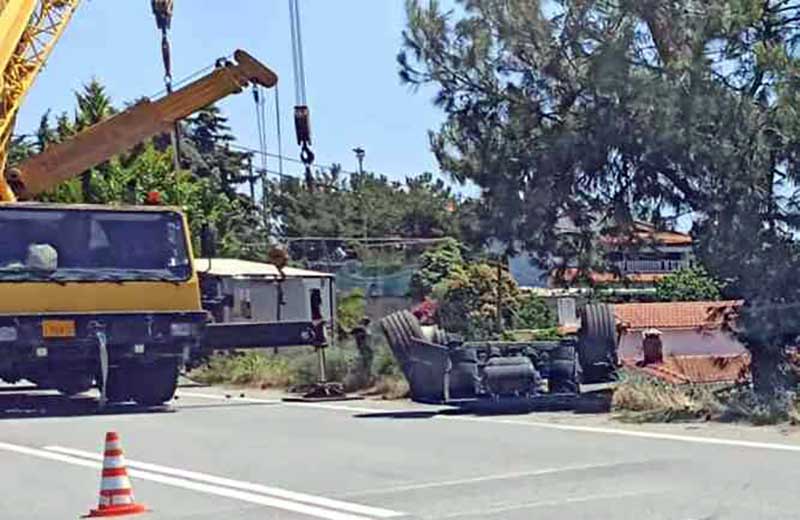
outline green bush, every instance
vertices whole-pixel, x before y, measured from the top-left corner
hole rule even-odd
[[[550,306],[548,306],[544,299],[532,294],[521,295],[512,310],[513,316],[513,324],[514,328],[523,329],[549,329],[557,326],[557,318]]]
[[[338,329],[337,334],[342,340],[349,336],[349,331],[358,325],[365,316],[366,307],[365,295],[363,289],[357,288],[345,294],[339,294],[337,301],[337,319]]]
[[[447,239],[435,248],[424,252],[420,257],[420,268],[411,276],[409,292],[412,298],[419,301],[431,295],[439,284],[463,269],[464,265],[461,249],[461,244],[454,239]]]
[[[439,323],[446,330],[464,335],[465,339],[486,339],[497,335],[497,298],[498,278],[497,267],[484,263],[470,265],[450,275],[443,283],[439,298],[440,306],[438,310]],[[512,326],[514,314],[519,296],[519,288],[507,270],[502,270],[500,280],[502,300],[502,320],[504,328]]]
[[[656,283],[656,300],[661,301],[715,301],[721,299],[721,290],[724,285],[714,278],[702,267],[683,268],[668,275]]]

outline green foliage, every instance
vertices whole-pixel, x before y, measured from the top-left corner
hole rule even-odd
[[[366,308],[366,304],[364,291],[360,289],[355,289],[347,293],[339,296],[337,302],[337,323],[339,327],[339,333],[342,338],[349,335],[349,331],[358,325],[365,316]]]
[[[464,260],[462,256],[462,246],[454,239],[449,239],[435,247],[425,252],[420,256],[419,267],[412,276],[410,283],[410,293],[413,298],[420,301],[433,293],[435,287],[440,283],[464,268]]]
[[[158,191],[164,204],[184,207],[198,251],[201,226],[208,224],[217,229],[220,255],[263,260],[266,256],[267,236],[263,214],[254,201],[236,191],[249,167],[250,155],[230,150],[229,145],[234,139],[219,109],[211,105],[186,121],[183,130],[182,148],[184,169],[175,172],[171,149],[164,149],[165,136],[158,136],[87,171],[80,177],[62,183],[50,192],[40,196],[38,200],[64,203],[141,204],[149,191]],[[18,137],[13,140],[10,156],[11,165],[45,149],[49,145],[61,141],[117,112],[101,83],[94,79],[75,94],[76,106],[73,118],[66,112],[60,113],[52,127],[49,110],[43,115],[34,138]]]
[[[272,215],[278,226],[279,234],[289,237],[393,237],[438,238],[446,236],[457,236],[459,232],[458,219],[459,202],[442,180],[434,180],[430,173],[407,178],[404,183],[390,181],[386,177],[368,173],[350,175],[348,180],[340,176],[340,167],[335,165],[327,172],[316,172],[313,191],[301,180],[289,178],[271,182],[269,187]],[[348,247],[345,240],[331,240],[324,243],[320,241],[293,243],[292,257],[318,260],[340,247]]]
[[[792,395],[783,395],[776,399],[767,399],[755,393],[746,384],[722,389],[715,385],[690,384],[676,385],[635,372],[623,371],[621,379],[614,392],[613,399],[613,409],[622,421],[639,423],[650,422],[707,421],[712,420],[724,422],[742,422],[758,425],[788,423],[797,424],[800,419],[800,405]]]
[[[436,102],[447,117],[430,139],[442,170],[459,180],[472,181],[482,189],[481,231],[508,243],[521,243],[541,262],[568,261],[586,271],[602,256],[596,226],[609,219],[623,224],[644,213],[666,223],[680,215],[693,214],[698,256],[713,277],[726,281],[725,296],[746,299],[748,308],[784,302],[799,302],[800,226],[800,123],[798,117],[800,56],[797,52],[799,3],[728,0],[657,2],[609,2],[602,0],[552,2],[492,0],[458,0],[455,10],[438,2],[407,1],[408,26],[399,58],[401,79],[413,85],[432,84],[437,88]],[[760,329],[746,340],[755,364],[780,359],[790,336],[755,319],[746,324]],[[785,390],[786,378],[776,377],[773,385],[756,380],[759,391]],[[567,234],[559,224],[567,216],[578,230]]]
[[[553,329],[557,324],[557,318],[551,307],[547,305],[546,301],[542,298],[532,294],[527,294],[520,297],[512,310],[513,314],[512,322],[514,327],[520,329]]]
[[[660,301],[713,301],[721,299],[722,284],[708,274],[704,267],[685,268],[670,274],[656,283],[656,298]]]
[[[293,380],[288,360],[284,357],[266,354],[256,351],[249,351],[245,353],[221,354],[212,356],[204,366],[192,372],[192,378],[200,382],[208,384],[226,384],[268,387],[286,387],[291,384]]]
[[[437,313],[440,325],[448,331],[462,334],[468,339],[486,339],[499,333],[497,326],[498,270],[495,266],[483,263],[475,263],[453,273],[442,284],[442,290],[439,298],[440,306]],[[514,311],[519,297],[519,289],[515,281],[506,270],[501,270],[500,283],[502,314],[502,323],[504,328],[513,324]]]
[[[363,318],[365,314],[366,305],[364,292],[360,289],[355,289],[347,293],[340,296],[337,303],[337,320],[344,328],[351,328],[356,326]]]

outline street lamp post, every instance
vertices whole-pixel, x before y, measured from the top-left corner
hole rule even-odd
[[[363,174],[363,161],[365,157],[365,151],[362,147],[357,147],[352,150],[356,156],[358,163],[358,170],[359,174]]]
[[[364,182],[363,175],[363,162],[365,155],[365,150],[359,146],[353,149],[358,162],[358,171],[360,178],[359,196],[361,204],[361,209],[363,216],[363,233],[365,240],[368,235],[368,210],[365,203],[363,189],[364,188],[363,183]]]

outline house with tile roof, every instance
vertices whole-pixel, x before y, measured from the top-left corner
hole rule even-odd
[[[616,304],[613,308],[620,332],[619,345],[619,354],[624,365],[672,383],[712,383],[736,381],[746,376],[749,365],[749,357],[744,346],[726,331],[726,325],[733,321],[742,301],[731,300],[712,302],[677,302]]]
[[[741,301],[730,300],[711,302],[679,302],[633,303],[617,304],[613,306],[621,331],[619,350],[621,358],[635,359],[643,357],[643,342],[647,333],[652,332],[660,335],[664,356],[677,355],[721,355],[746,353],[745,348],[722,327],[726,321],[732,319],[735,312],[741,305]]]
[[[596,232],[600,234],[600,242],[606,250],[606,260],[609,267],[608,272],[597,272],[589,273],[589,277],[593,285],[618,286],[651,287],[657,281],[673,272],[693,265],[693,242],[690,234],[668,230],[663,230],[644,222],[636,221],[624,228],[617,226],[599,226]],[[576,285],[580,273],[577,268],[567,265],[566,269],[556,277],[556,271],[550,272],[535,265],[530,255],[525,253],[521,253],[508,259],[510,273],[521,286],[542,288],[567,285],[571,286]],[[574,225],[570,225],[568,219],[562,219],[557,226],[559,233],[567,234],[581,232]]]

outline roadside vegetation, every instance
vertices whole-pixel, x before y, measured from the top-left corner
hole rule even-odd
[[[311,348],[300,351],[282,350],[276,354],[270,349],[249,351],[240,353],[220,354],[212,356],[206,364],[193,370],[189,375],[190,379],[200,383],[250,388],[300,391],[318,381],[317,356]],[[365,374],[358,359],[358,351],[353,343],[348,342],[340,346],[329,348],[326,352],[328,380],[335,382],[341,382],[347,392],[357,392],[394,399],[405,397],[409,388],[388,349],[383,343],[378,346],[375,358],[369,372]]]
[[[654,422],[708,421],[731,422],[742,422],[757,425],[788,423],[795,425],[800,424],[800,403],[795,396],[788,397],[786,402],[781,402],[760,396],[747,384],[735,385],[676,385],[654,378],[624,370],[620,382],[614,393],[612,408],[616,418],[622,421],[642,423]]]
[[[346,391],[363,393],[392,399],[405,397],[408,392],[408,386],[383,336],[375,331],[360,349],[356,343],[353,331],[365,317],[365,299],[362,291],[356,290],[340,296],[337,312],[336,346],[326,349],[327,375],[329,381],[341,383]],[[280,349],[277,353],[272,349],[235,352],[214,355],[203,365],[193,370],[188,376],[195,381],[206,384],[218,384],[252,388],[300,391],[318,381],[318,357],[311,347]]]

